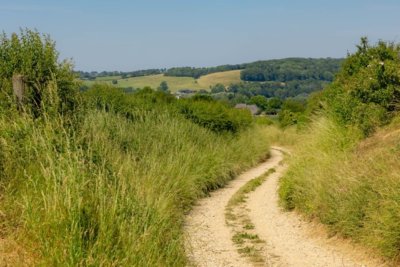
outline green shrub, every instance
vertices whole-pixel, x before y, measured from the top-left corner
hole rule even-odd
[[[286,127],[294,125],[298,125],[306,121],[304,113],[306,109],[306,105],[304,101],[301,101],[293,99],[287,99],[283,102],[281,110],[278,114],[278,119],[281,127],[285,128]]]
[[[124,103],[126,95],[122,90],[110,85],[104,84],[96,84],[92,86],[88,90],[84,92],[85,99],[90,108],[96,108],[102,110],[108,111],[113,110],[117,110],[124,106]]]
[[[190,100],[184,100],[180,102],[180,112],[188,119],[206,128],[218,133],[227,132],[236,133],[250,126],[252,122],[252,116],[248,110],[234,109],[220,102],[217,102],[210,99],[205,100],[201,99],[199,100],[194,99]]]
[[[12,78],[14,74],[22,74],[27,85],[25,99],[26,109],[30,110],[37,118],[40,115],[43,104],[42,102],[49,90],[49,85],[57,90],[57,109],[60,114],[69,114],[78,106],[78,86],[75,82],[75,78],[72,71],[72,65],[69,61],[58,62],[58,53],[55,48],[55,42],[51,40],[49,36],[45,35],[41,35],[36,31],[32,31],[27,29],[21,31],[18,35],[14,33],[9,38],[4,32],[0,37],[0,99],[8,101],[2,103],[4,105],[12,100]],[[50,85],[51,81],[56,82],[56,85]]]
[[[400,50],[399,46],[391,43],[380,42],[375,46],[370,46],[366,38],[363,38],[356,53],[348,56],[344,63],[342,68],[334,82],[325,93],[325,98],[328,104],[328,108],[332,117],[338,122],[344,125],[354,125],[360,128],[366,137],[370,134],[378,127],[388,122],[394,111],[398,110],[398,104],[400,101],[400,58],[398,57]]]

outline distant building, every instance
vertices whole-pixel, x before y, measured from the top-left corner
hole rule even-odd
[[[235,108],[240,109],[247,109],[252,113],[250,114],[255,115],[259,114],[260,110],[259,109],[256,105],[249,105],[241,103],[242,104],[237,104],[235,107]]]

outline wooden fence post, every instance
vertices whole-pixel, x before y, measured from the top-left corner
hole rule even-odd
[[[16,97],[18,104],[19,108],[20,107],[23,105],[25,90],[25,85],[24,76],[20,74],[14,74],[12,78],[13,90],[14,94]]]

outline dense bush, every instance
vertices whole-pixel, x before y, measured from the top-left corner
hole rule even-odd
[[[101,84],[97,84],[84,93],[86,102],[90,107],[102,110],[116,112],[130,119],[143,119],[147,112],[153,111],[182,114],[184,118],[191,120],[191,121],[215,132],[230,132],[235,133],[248,127],[252,122],[252,116],[248,111],[238,110],[220,102],[213,100],[211,96],[207,95],[198,94],[189,99],[184,99],[178,100],[170,94],[160,91],[155,91],[148,87],[138,90],[134,93],[127,95],[122,90],[108,85]]]
[[[376,46],[370,46],[366,38],[362,38],[361,42],[356,52],[348,57],[343,64],[343,67],[333,84],[329,88],[325,94],[328,104],[328,108],[335,119],[340,123],[344,125],[356,125],[367,135],[373,132],[375,128],[387,122],[391,115],[399,108],[400,98],[400,59],[399,57],[400,47],[392,43],[379,42]]]
[[[165,112],[175,112],[176,110],[175,106],[176,98],[170,94],[160,91],[155,91],[148,87],[134,91],[136,92],[127,94],[124,89],[118,88],[105,84],[95,84],[88,90],[83,93],[85,102],[88,107],[115,113],[125,116],[125,118],[132,120],[142,120],[145,118],[146,114],[152,111]],[[171,105],[171,107],[167,108],[166,105]]]
[[[305,121],[305,115],[304,115],[306,108],[306,102],[293,99],[286,99],[283,103],[280,111],[278,114],[278,119],[281,126],[281,127],[285,127],[293,125],[299,124]]]
[[[213,101],[212,99],[193,99],[185,101],[181,101],[180,106],[180,112],[187,118],[196,123],[217,133],[228,132],[236,133],[246,128],[252,123],[252,115],[248,110],[234,109],[220,102]]]
[[[26,30],[22,30],[19,34],[13,34],[9,38],[4,32],[0,37],[0,97],[3,106],[12,100],[12,78],[14,74],[22,74],[27,85],[25,99],[25,108],[30,111],[36,116],[40,116],[44,98],[48,98],[51,90],[56,90],[58,99],[56,104],[59,113],[63,114],[72,112],[77,107],[78,87],[75,83],[71,63],[67,61],[58,62],[58,53],[55,48],[55,43],[46,35],[41,35],[36,31]]]

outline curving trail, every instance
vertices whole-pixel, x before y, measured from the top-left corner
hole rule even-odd
[[[265,243],[262,255],[265,259],[265,266],[292,266],[296,267],[321,266],[333,267],[340,266],[379,266],[377,262],[365,261],[368,256],[363,252],[358,251],[342,241],[330,240],[323,234],[315,235],[315,227],[309,223],[302,221],[294,212],[283,212],[278,205],[278,196],[277,192],[278,182],[286,167],[280,164],[283,158],[282,148],[273,148],[271,152],[271,158],[267,161],[244,173],[231,182],[224,188],[211,193],[211,196],[200,200],[187,217],[185,228],[186,240],[186,250],[191,265],[198,266],[222,267],[237,266],[256,266],[249,259],[241,256],[232,240],[233,231],[226,223],[225,208],[229,200],[235,192],[247,182],[263,174],[270,168],[275,168],[276,172],[269,176],[263,184],[250,194],[243,211],[251,220],[255,227],[255,231]]]
[[[279,166],[276,172],[269,176],[267,180],[249,196],[247,203],[250,210],[249,216],[255,227],[255,229],[260,238],[266,241],[266,251],[263,252],[269,266],[295,266],[320,267],[324,266],[331,267],[336,267],[376,266],[377,263],[372,262],[366,254],[362,251],[358,250],[342,240],[332,239],[328,239],[325,233],[319,234],[315,234],[316,230],[321,227],[304,221],[294,212],[283,212],[278,204],[279,198],[277,191],[279,179],[285,170],[286,166]]]
[[[222,267],[239,266],[253,266],[245,259],[240,256],[232,240],[232,236],[231,229],[226,225],[225,214],[225,207],[232,195],[242,186],[248,181],[261,175],[271,168],[275,167],[282,159],[281,154],[273,150],[269,160],[242,174],[232,181],[225,187],[217,191],[211,192],[211,197],[200,199],[187,218],[185,227],[186,239],[186,250],[188,253],[188,257],[192,264],[196,266]]]

